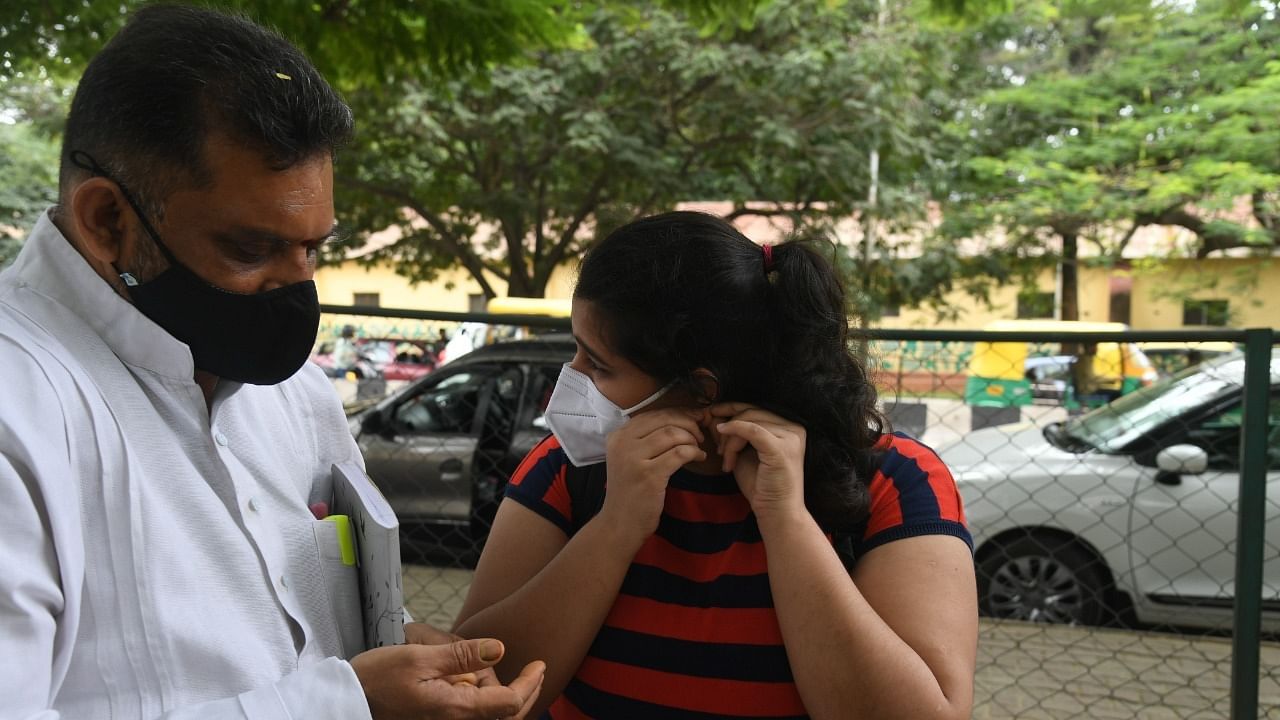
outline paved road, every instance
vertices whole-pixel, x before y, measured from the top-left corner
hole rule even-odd
[[[1099,629],[1046,626],[984,620],[981,625],[974,720],[1222,720],[1229,717],[1231,646],[1229,639]],[[470,570],[406,565],[403,582],[410,612],[418,619],[448,628],[464,599],[471,580]],[[1259,718],[1280,720],[1280,643],[1263,643]]]
[[[1108,720],[1165,720],[1222,720],[1230,716],[1231,643],[1229,639],[1102,629],[1031,625],[1018,622],[983,621],[980,632],[975,720],[1014,718],[1021,720]],[[1280,643],[1264,643],[1262,649],[1259,717],[1280,720]]]

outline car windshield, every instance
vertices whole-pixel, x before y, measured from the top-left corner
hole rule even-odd
[[[1211,371],[1187,370],[1164,383],[1159,383],[1122,397],[1103,407],[1066,423],[1065,434],[1101,451],[1109,453],[1120,452],[1128,445],[1164,423],[1202,406],[1223,395],[1239,389],[1241,385],[1243,363],[1238,361],[1235,373],[1226,365],[1219,365]]]

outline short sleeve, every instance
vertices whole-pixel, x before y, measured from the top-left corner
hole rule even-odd
[[[878,448],[881,462],[870,483],[871,507],[865,530],[860,538],[854,538],[854,551],[857,556],[888,542],[923,535],[950,535],[964,540],[973,549],[972,537],[966,526],[961,497],[951,473],[932,449],[905,434],[895,433],[885,436]]]
[[[532,510],[557,526],[568,535],[572,535],[572,506],[566,482],[566,471],[569,461],[554,435],[550,435],[533,448],[513,473],[506,490],[506,497]]]

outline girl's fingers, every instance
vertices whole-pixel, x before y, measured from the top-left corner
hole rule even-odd
[[[707,408],[712,416],[724,418],[731,417],[750,410],[760,409],[757,406],[742,402],[723,402],[711,405]]]
[[[722,441],[723,447],[720,453],[722,460],[722,470],[725,472],[732,472],[736,466],[737,458],[740,453],[748,444],[744,438],[728,434],[722,434]]]
[[[741,420],[750,421],[763,426],[785,430],[797,427],[796,424],[776,414],[750,404],[730,402],[709,406],[708,411],[713,418],[718,418],[722,420]]]
[[[660,471],[668,475],[675,473],[677,469],[691,462],[706,460],[706,452],[694,445],[683,444],[672,447],[652,460],[657,466]]]
[[[758,455],[777,455],[779,436],[757,423],[740,420],[733,420],[718,425],[717,430],[724,439],[723,466],[725,472],[730,472],[735,468],[739,454],[749,445],[755,449]]]
[[[660,426],[655,428],[643,435],[638,437],[637,441],[652,448],[659,448],[658,452],[652,454],[651,457],[676,444],[691,443],[696,445],[701,443],[703,439],[703,433],[695,428],[672,424]]]
[[[629,428],[637,438],[644,438],[656,431],[668,426],[680,427],[686,430],[701,442],[703,438],[703,431],[699,424],[702,412],[698,410],[687,409],[664,409],[638,414],[624,425],[624,429]]]
[[[742,420],[734,420],[717,425],[718,431],[723,435],[729,436],[731,440],[738,440],[745,444],[750,444],[758,450],[773,451],[777,442],[784,437],[778,431],[768,428],[760,423]]]

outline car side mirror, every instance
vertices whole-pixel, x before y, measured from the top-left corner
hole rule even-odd
[[[1156,456],[1156,465],[1161,472],[1182,475],[1186,474],[1195,475],[1204,473],[1208,467],[1208,456],[1205,450],[1195,445],[1187,444],[1177,444],[1160,450]]]

